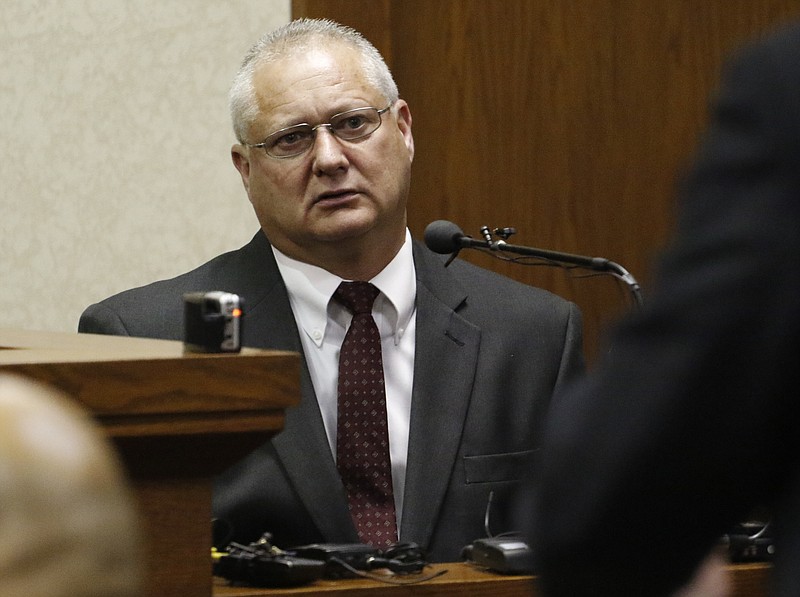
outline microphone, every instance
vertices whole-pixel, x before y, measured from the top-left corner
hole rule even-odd
[[[598,271],[609,271],[611,262],[606,258],[588,257],[541,249],[511,245],[504,240],[492,241],[486,226],[483,240],[476,240],[464,234],[460,227],[454,223],[446,220],[437,220],[428,225],[425,230],[424,237],[426,244],[432,251],[442,254],[450,254],[458,251],[462,248],[480,248],[494,250],[505,251],[584,267]]]
[[[464,234],[460,227],[454,223],[446,220],[436,220],[427,226],[424,233],[424,240],[429,249],[440,254],[451,254],[450,258],[445,265],[449,265],[462,248],[475,248],[506,252],[542,259],[558,264],[566,264],[580,267],[591,270],[610,274],[626,283],[632,292],[637,305],[642,305],[639,284],[630,273],[617,263],[601,257],[590,257],[530,247],[509,244],[504,240],[493,241],[487,227],[482,228],[485,240],[477,240]]]
[[[459,226],[452,222],[445,220],[436,220],[428,225],[424,232],[424,240],[429,249],[440,254],[449,254],[456,253],[462,248],[471,246],[470,242],[474,240],[465,235]]]

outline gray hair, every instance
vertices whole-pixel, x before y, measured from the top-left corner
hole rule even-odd
[[[364,71],[367,81],[383,94],[388,103],[392,103],[399,98],[398,89],[389,69],[379,51],[358,31],[327,19],[298,19],[262,36],[247,53],[229,91],[229,107],[234,131],[239,143],[245,143],[248,127],[258,114],[253,78],[257,66],[316,47],[326,42],[348,44],[360,53]]]

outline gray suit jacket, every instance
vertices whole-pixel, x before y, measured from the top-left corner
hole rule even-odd
[[[492,532],[510,531],[506,505],[539,444],[539,430],[553,393],[582,367],[580,314],[576,306],[542,290],[527,286],[458,260],[445,269],[442,258],[415,242],[413,251],[417,276],[417,335],[406,486],[400,539],[417,543],[427,550],[431,561],[459,560],[461,548],[484,533],[484,516],[490,491],[494,493],[491,521]],[[230,533],[224,540],[255,541],[265,530],[273,533],[275,544],[285,548],[311,542],[358,542],[348,511],[345,493],[332,457],[308,371],[303,363],[301,405],[289,410],[284,431],[219,477],[214,492],[214,515],[229,524]],[[244,248],[220,256],[184,275],[121,293],[87,308],[81,318],[78,331],[182,340],[182,293],[199,290],[224,290],[244,297],[243,333],[246,345],[303,352],[286,290],[266,237],[260,231]]]

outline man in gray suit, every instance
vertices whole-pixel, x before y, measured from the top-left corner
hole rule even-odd
[[[298,20],[262,38],[249,52],[231,89],[231,111],[238,141],[231,154],[262,228],[248,244],[181,276],[122,293],[88,308],[80,319],[79,331],[182,339],[182,293],[200,290],[223,290],[244,296],[246,345],[298,351],[304,356],[301,404],[288,412],[284,431],[219,477],[215,490],[214,514],[230,526],[230,539],[248,543],[268,530],[281,548],[312,542],[359,542],[348,508],[346,493],[336,467],[337,359],[351,317],[330,298],[341,281],[369,281],[381,291],[372,311],[381,335],[398,540],[420,543],[432,561],[457,560],[464,545],[484,535],[484,515],[490,494],[494,495],[492,530],[509,531],[506,505],[538,444],[538,430],[553,394],[582,367],[580,314],[575,306],[544,291],[523,285],[457,260],[445,269],[443,260],[412,239],[407,229],[406,206],[414,148],[410,113],[378,51],[357,32],[327,21]]]

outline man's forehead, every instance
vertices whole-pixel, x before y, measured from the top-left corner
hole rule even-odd
[[[291,54],[258,66],[255,70],[253,81],[260,116],[268,119],[301,116],[295,112],[312,108],[325,110],[350,107],[353,102],[368,105],[381,99],[380,92],[369,83],[365,74],[360,56],[354,49],[344,46],[329,48],[312,48],[301,53]]]

